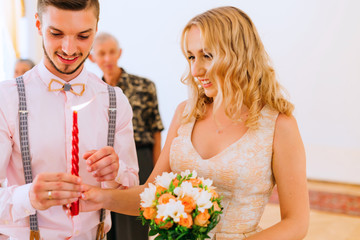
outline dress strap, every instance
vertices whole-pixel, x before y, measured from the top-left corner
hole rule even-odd
[[[268,105],[265,105],[261,111],[261,118],[259,119],[260,123],[260,128],[267,128],[274,129],[277,118],[279,114],[279,112],[270,108]]]
[[[32,183],[33,180],[31,164],[29,144],[28,133],[28,114],[26,100],[25,89],[23,77],[24,76],[16,77],[16,81],[19,98],[19,128],[20,144],[25,180],[26,184]],[[40,234],[38,226],[37,212],[34,214],[30,215],[30,240],[40,240]]]

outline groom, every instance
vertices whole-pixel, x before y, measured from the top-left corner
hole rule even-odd
[[[84,68],[84,62],[88,56],[96,33],[99,16],[99,0],[37,0],[36,28],[42,38],[44,57],[40,63],[21,77],[14,80],[0,82],[0,184],[7,178],[8,182],[6,187],[0,189],[0,233],[15,239],[61,239],[95,239],[99,223],[99,212],[89,212],[70,217],[65,206],[79,199],[81,195],[81,183],[113,188],[138,185],[138,167],[132,127],[132,111],[127,99],[118,88],[108,88],[107,84]],[[96,100],[78,113],[79,139],[79,177],[71,176],[72,128],[72,112],[70,107],[90,100],[96,96]],[[110,215],[106,213],[104,228],[106,233],[110,227]],[[109,141],[108,128],[114,135],[114,146],[107,146]],[[114,129],[110,128],[109,122],[113,122]],[[109,105],[115,104],[116,108]]]

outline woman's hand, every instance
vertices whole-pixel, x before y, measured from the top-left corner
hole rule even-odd
[[[101,210],[99,209],[103,208],[103,204],[105,199],[104,195],[106,190],[100,188],[95,186],[87,185],[84,184],[80,187],[82,188],[82,192],[80,200],[80,211],[83,212],[87,212]]]

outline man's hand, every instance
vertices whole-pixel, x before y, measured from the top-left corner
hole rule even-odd
[[[78,200],[81,195],[81,180],[79,177],[66,173],[40,173],[34,179],[29,192],[30,201],[33,207],[38,210],[45,210],[53,206],[64,205],[69,204]]]
[[[119,167],[119,160],[118,156],[112,147],[107,146],[97,151],[95,150],[89,151],[84,154],[83,157],[85,159],[88,166],[87,169],[95,177],[98,182],[105,181],[113,181],[117,175]]]

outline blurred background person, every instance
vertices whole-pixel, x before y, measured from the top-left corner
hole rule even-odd
[[[139,166],[139,172],[140,184],[144,184],[151,173],[161,151],[161,132],[164,128],[160,117],[155,84],[148,79],[127,73],[123,68],[118,66],[118,61],[121,56],[122,51],[117,40],[113,35],[104,32],[98,34],[95,39],[93,46],[93,50],[89,58],[93,62],[97,64],[104,74],[102,79],[110,85],[120,87],[128,98],[133,110],[133,126]],[[148,240],[148,227],[142,225],[141,221],[134,216],[128,216],[116,213],[112,213],[112,227],[107,236],[109,240],[115,239],[130,240]]]
[[[32,60],[28,59],[18,59],[15,64],[14,71],[14,78],[18,77],[22,75],[26,72],[31,69],[35,66],[35,64]]]

